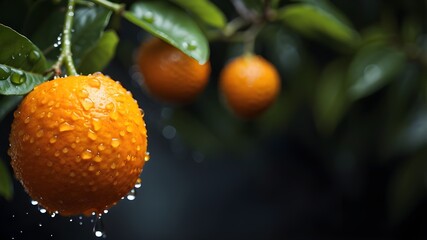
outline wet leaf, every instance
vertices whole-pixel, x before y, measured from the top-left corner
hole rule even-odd
[[[0,64],[0,75],[7,76],[2,80],[0,80],[0,94],[7,95],[23,95],[31,91],[33,88],[46,80],[44,76],[39,74],[28,72],[2,64]]]
[[[0,196],[4,197],[7,200],[11,200],[13,196],[13,186],[11,177],[7,168],[1,158],[0,160]]]
[[[348,74],[349,86],[348,92],[351,99],[356,100],[368,96],[385,85],[400,72],[405,62],[405,54],[396,49],[385,45],[377,44],[369,45],[360,50],[355,57],[350,65]]]
[[[326,38],[351,46],[355,45],[359,37],[356,31],[351,28],[346,22],[341,21],[339,17],[334,16],[332,13],[328,12],[323,8],[310,4],[300,3],[302,4],[295,4],[286,6],[278,11],[278,18],[299,33],[314,39],[319,39]]]
[[[124,17],[131,22],[144,29],[150,33],[164,40],[182,51],[189,56],[197,60],[201,64],[205,63],[209,57],[209,48],[208,41],[192,18],[180,9],[167,2],[137,2],[131,6],[131,10],[124,13]]]
[[[342,116],[348,104],[347,101],[345,87],[346,71],[347,67],[345,63],[346,62],[338,61],[332,63],[327,67],[322,75],[320,80],[317,85],[314,106],[314,112],[316,119],[316,123],[320,131],[326,134],[330,134],[335,128]]]
[[[73,26],[74,31],[72,34],[72,46],[73,58],[77,66],[79,64],[82,57],[95,46],[101,37],[110,19],[112,12],[102,7],[96,7],[94,8],[82,8],[77,10],[75,14]]]
[[[9,95],[20,95],[25,94],[33,89],[37,85],[46,80],[41,74],[46,70],[46,60],[42,52],[29,39],[10,28],[4,25],[0,24],[0,48],[2,49],[0,52],[0,94]]]
[[[77,66],[80,62],[81,58],[85,56],[97,43],[110,19],[112,12],[102,7],[82,7],[76,9],[74,17],[73,28],[71,42],[73,58]],[[61,35],[63,28],[65,11],[63,9],[59,9],[51,14],[35,33],[33,37],[34,42],[43,49],[48,52],[46,56],[50,59],[56,59],[60,53]]]
[[[199,0],[195,1],[181,0],[171,0],[175,3],[182,7],[186,10],[194,14],[204,22],[214,27],[219,28],[223,28],[226,23],[226,19],[224,15],[221,10],[208,0]]]
[[[78,72],[85,74],[88,74],[103,70],[111,60],[114,56],[119,39],[117,35],[114,31],[110,30],[105,32],[99,40],[95,47],[90,50],[82,59],[79,66],[77,68]]]

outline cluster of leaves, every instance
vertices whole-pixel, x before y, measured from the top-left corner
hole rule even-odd
[[[209,43],[207,38],[209,30],[216,30],[221,34],[228,24],[225,15],[216,5],[207,0],[194,1],[176,0],[168,1],[141,1],[133,3],[129,6],[122,4],[105,1],[78,1],[73,20],[72,28],[71,47],[72,57],[78,73],[89,74],[103,69],[114,57],[119,38],[116,31],[118,27],[120,18],[124,18],[145,30],[152,35],[159,37],[178,48],[201,63],[207,62],[209,55]],[[0,120],[13,109],[20,100],[22,96],[30,91],[37,85],[51,78],[55,66],[61,53],[62,36],[67,8],[67,1],[32,0],[28,1],[0,1],[0,45],[2,49],[0,56],[0,89],[2,108]],[[322,11],[326,5],[316,5],[310,2],[296,4],[278,11],[279,1],[243,1],[244,7],[254,13],[271,7],[279,17],[277,19],[287,23],[304,34],[313,32],[298,24],[305,15],[315,12],[318,16],[307,25],[333,37],[349,40],[353,32],[334,18]],[[3,196],[10,198],[11,194],[10,181],[1,181],[0,189]],[[5,168],[1,165],[3,173]],[[3,174],[5,180],[7,175]]]
[[[124,19],[140,27],[147,32],[164,40],[178,48],[201,63],[209,59],[210,41],[217,39],[234,41],[240,30],[244,32],[254,26],[263,26],[257,40],[256,49],[277,66],[282,76],[286,78],[283,85],[285,90],[278,102],[266,115],[255,122],[262,134],[286,131],[302,135],[300,118],[313,118],[316,129],[315,137],[301,136],[308,141],[330,139],[330,150],[338,145],[343,147],[322,158],[337,158],[341,151],[349,151],[359,158],[387,160],[402,156],[406,160],[402,169],[397,172],[390,191],[392,209],[401,209],[394,215],[400,215],[418,199],[419,191],[405,192],[408,186],[423,186],[422,171],[411,171],[424,167],[422,148],[427,145],[425,100],[426,56],[425,21],[421,20],[427,14],[417,9],[417,4],[404,4],[409,13],[403,13],[403,20],[392,18],[355,27],[345,14],[326,0],[297,0],[293,1],[257,0],[210,1],[206,0],[190,1],[184,0],[154,1],[144,0],[128,3],[115,3],[102,0],[79,0],[74,15],[71,43],[72,56],[79,73],[87,74],[102,70],[114,58],[119,39],[120,20]],[[67,2],[56,0],[27,0],[7,1],[0,1],[0,120],[14,108],[21,98],[38,84],[52,77],[50,73],[61,51],[61,33],[64,25]],[[183,125],[192,125],[192,131],[182,131],[184,136],[202,148],[208,146],[211,151],[219,150],[215,146],[225,144],[242,143],[230,135],[230,129],[239,129],[231,119],[217,119],[223,117],[213,106],[205,119],[216,119],[202,124],[189,124],[194,120],[183,112],[177,112],[173,121],[178,129]],[[4,166],[0,160],[0,195],[11,198],[11,184]],[[237,21],[227,21],[232,17],[241,18],[244,23],[234,30]],[[200,142],[196,134],[213,137]],[[229,7],[231,1],[237,11],[221,11]],[[316,51],[320,47],[327,57]],[[299,109],[310,109],[301,115]],[[394,15],[385,11],[384,16]],[[218,137],[227,140],[218,142]],[[248,35],[243,34],[243,42]],[[219,127],[218,122],[226,123]],[[201,104],[210,105],[202,100]]]

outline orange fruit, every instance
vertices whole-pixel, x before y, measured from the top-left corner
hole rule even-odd
[[[143,77],[143,84],[150,95],[159,100],[170,103],[183,104],[191,102],[203,91],[207,84],[211,68],[210,63],[200,64],[194,59],[188,56],[178,49],[158,38],[153,38],[143,43],[138,51],[137,62],[140,71]]]
[[[100,73],[87,76],[73,76],[61,78],[46,82],[38,86],[26,96],[14,114],[14,118],[11,129],[9,154],[14,173],[32,199],[50,212],[57,212],[63,216],[97,213],[101,213],[115,204],[133,189],[141,172],[147,156],[147,135],[142,113],[130,92],[126,91],[119,83]]]
[[[236,58],[227,64],[221,72],[219,86],[226,103],[237,116],[244,118],[252,118],[259,115],[271,105],[279,94],[281,85],[279,75],[275,67],[261,56],[253,55],[245,55]]]

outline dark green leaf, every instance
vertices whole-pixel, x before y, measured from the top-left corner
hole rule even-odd
[[[43,73],[46,69],[46,62],[42,52],[29,39],[10,28],[4,25],[0,24],[0,64],[2,64],[19,69],[36,73]]]
[[[131,22],[137,25],[152,34],[164,40],[182,51],[189,56],[194,58],[201,64],[205,63],[209,57],[209,48],[208,41],[192,18],[180,9],[167,2],[137,2],[131,6],[130,12],[124,12],[124,17]]]
[[[8,170],[1,159],[0,160],[0,196],[4,197],[7,200],[11,200],[13,196],[13,186],[11,177]]]
[[[350,65],[348,74],[349,86],[348,92],[351,99],[356,100],[369,95],[387,84],[389,80],[390,80],[398,74],[402,68],[405,62],[405,55],[396,49],[388,46],[375,44],[367,46],[360,50],[355,57]]]
[[[330,14],[335,18],[336,18],[343,23],[349,26],[351,26],[350,22],[343,13],[342,13],[333,5],[332,5],[330,1],[326,0],[297,0],[297,2],[305,3],[310,4],[317,7]]]
[[[347,101],[345,89],[345,85],[346,71],[347,67],[345,63],[340,61],[332,63],[326,68],[319,81],[316,90],[314,107],[317,126],[321,132],[328,134],[333,131],[342,116],[347,105]]]
[[[74,31],[72,34],[72,48],[73,58],[77,66],[80,62],[81,58],[84,57],[87,52],[96,45],[109,21],[112,12],[102,7],[96,7],[92,8],[82,8],[77,10],[75,14],[73,26]]]
[[[278,14],[278,18],[298,32],[308,37],[316,39],[326,38],[334,41],[352,46],[354,45],[359,38],[358,34],[352,28],[335,16],[321,8],[311,4],[296,4],[287,6],[279,10]]]
[[[108,10],[102,7],[82,7],[75,10],[71,42],[73,58],[77,66],[80,62],[81,58],[85,56],[87,52],[95,46],[102,34],[111,16],[111,11]],[[56,59],[59,54],[59,46],[61,42],[61,33],[63,28],[65,11],[63,9],[59,9],[51,14],[42,25],[39,30],[35,33],[33,38],[36,44],[49,52],[48,57],[51,59]]]
[[[23,71],[19,69],[10,67],[1,63],[0,66],[0,77],[6,77],[2,80],[0,80],[0,94],[7,95],[23,95],[31,91],[33,88],[46,80],[43,75],[30,72]]]
[[[3,95],[1,96],[0,97],[0,121],[2,121],[7,114],[21,101],[22,97],[23,96],[9,96]]]
[[[11,95],[18,95],[25,94],[33,89],[37,85],[45,80],[41,73],[46,72],[46,61],[42,52],[28,39],[7,26],[0,24],[0,48],[2,49],[0,52],[0,94]]]
[[[35,33],[31,36],[31,40],[44,51],[47,58],[50,59],[56,59],[60,55],[59,50],[58,43],[59,45],[61,39],[60,35],[62,31],[66,12],[63,8],[54,11],[42,22],[38,24],[38,28],[33,32]]]
[[[406,160],[402,165],[398,167],[396,172],[391,181],[389,188],[389,198],[388,210],[391,220],[395,223],[399,222],[409,215],[426,195],[425,181],[426,163],[426,158],[425,154],[419,154],[411,159]]]
[[[181,0],[171,0],[175,3],[179,5],[188,11],[192,13],[206,23],[214,27],[221,28],[225,27],[226,20],[225,16],[219,8],[208,0],[199,0],[195,1]]]
[[[105,32],[99,40],[96,46],[89,51],[81,61],[79,66],[77,68],[78,72],[80,72],[84,74],[88,74],[103,70],[105,66],[109,63],[114,56],[115,55],[116,47],[119,41],[119,39],[117,35],[114,31],[110,30]]]

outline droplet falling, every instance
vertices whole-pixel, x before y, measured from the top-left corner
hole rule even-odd
[[[38,201],[32,200],[31,203],[32,205],[36,206],[38,203]]]
[[[101,216],[98,216],[96,220],[93,228],[93,232],[95,236],[99,238],[101,237],[106,238],[106,234],[104,224],[102,220]]]
[[[39,205],[38,208],[39,212],[41,213],[45,213],[48,211],[46,209]]]
[[[148,152],[146,152],[146,154],[144,158],[145,161],[149,161],[150,159],[150,153]]]
[[[137,188],[137,189],[141,187],[142,183],[142,182],[141,178],[138,178],[135,184],[135,188]]]
[[[128,194],[126,197],[127,199],[131,201],[135,200],[136,196],[136,192],[135,189],[132,189]]]

